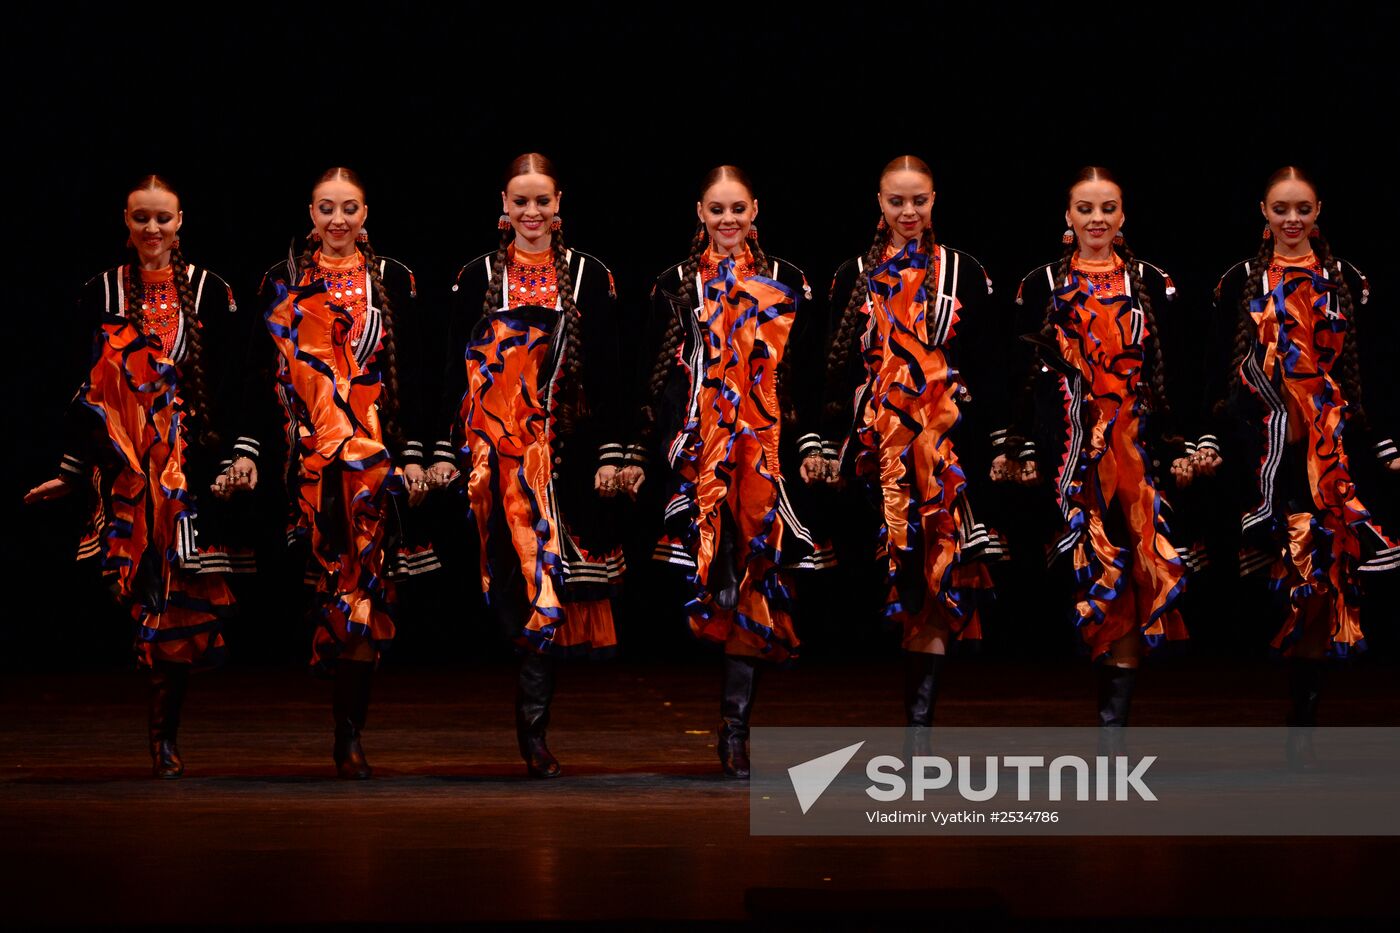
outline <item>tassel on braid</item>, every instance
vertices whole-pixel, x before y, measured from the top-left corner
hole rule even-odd
[[[833,336],[827,362],[827,383],[834,386],[838,384],[847,368],[861,322],[861,311],[868,299],[869,279],[871,270],[881,262],[891,238],[891,231],[881,224],[877,229],[871,245],[864,256],[855,282]],[[843,416],[846,402],[838,395],[827,402],[827,415],[833,418]],[[832,295],[829,300],[834,303],[837,296]]]

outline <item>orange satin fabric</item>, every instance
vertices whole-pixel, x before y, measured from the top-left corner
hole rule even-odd
[[[1347,329],[1346,318],[1327,314],[1331,285],[1315,267],[1289,266],[1271,277],[1271,291],[1251,307],[1263,373],[1281,392],[1290,420],[1300,421],[1306,432],[1305,443],[1307,475],[1315,512],[1287,514],[1287,544],[1271,572],[1273,587],[1287,591],[1290,611],[1272,645],[1288,654],[1304,644],[1308,651],[1325,644],[1330,654],[1342,654],[1364,645],[1359,602],[1360,582],[1355,570],[1363,558],[1355,526],[1369,520],[1369,513],[1357,496],[1343,442],[1343,430],[1348,414],[1346,398],[1330,371],[1341,353]],[[1316,627],[1326,627],[1326,638]]]
[[[746,254],[739,264],[748,277],[742,277],[732,258],[719,260],[715,276],[704,283],[700,325],[704,356],[701,371],[690,375],[700,381],[697,414],[684,428],[676,464],[682,496],[692,499],[690,531],[680,543],[694,555],[696,595],[687,605],[692,631],[700,637],[724,643],[726,652],[783,661],[794,654],[799,642],[788,608],[794,588],[788,573],[780,568],[784,520],[778,509],[782,475],[779,459],[780,414],[775,373],[783,357],[796,312],[793,293],[773,279],[747,273],[750,261]],[[732,608],[721,607],[708,587],[726,513],[733,523],[726,533],[735,534],[734,555],[738,578],[737,601]]]
[[[1148,647],[1189,637],[1175,604],[1185,587],[1185,568],[1169,538],[1161,515],[1162,495],[1154,488],[1141,434],[1146,411],[1136,392],[1142,373],[1145,322],[1126,296],[1095,289],[1078,267],[1071,269],[1069,284],[1055,291],[1051,316],[1061,357],[1078,373],[1083,409],[1081,420],[1086,435],[1076,463],[1062,462],[1058,479],[1070,478],[1064,497],[1070,528],[1080,531],[1072,553],[1076,579],[1086,586],[1076,604],[1080,633],[1095,660],[1109,653],[1114,642],[1138,630]],[[1075,390],[1064,380],[1067,397]]]
[[[178,565],[177,530],[180,520],[195,513],[185,471],[185,440],[178,394],[178,370],[157,339],[144,337],[127,321],[104,322],[98,337],[98,352],[87,383],[81,388],[78,400],[100,416],[117,462],[110,493],[110,510],[100,544],[104,570],[115,574],[117,595],[129,608],[139,628],[136,646],[139,660],[148,667],[157,660],[203,665],[217,662],[223,650],[221,621],[232,614],[234,598],[221,574],[189,574]]]
[[[299,511],[299,530],[309,536],[312,553],[321,571],[316,589],[322,618],[313,643],[313,663],[325,663],[341,655],[370,660],[393,639],[395,631],[390,609],[394,600],[394,587],[383,578],[385,518],[389,494],[401,488],[401,478],[382,442],[376,404],[381,389],[377,378],[360,369],[348,343],[353,317],[326,292],[323,281],[290,289],[279,285],[279,300],[265,317],[284,365],[282,377],[301,409],[297,419],[301,457],[294,493]]]
[[[583,646],[599,651],[617,645],[610,600],[563,601],[559,592],[565,584],[561,537],[569,532],[560,525],[552,479],[554,438],[542,378],[551,357],[555,329],[563,324],[553,311],[534,317],[544,309],[532,308],[529,313],[495,313],[486,319],[487,332],[471,339],[466,356],[468,388],[460,411],[472,463],[467,490],[481,542],[481,585],[484,593],[492,593],[491,562],[493,547],[513,547],[523,579],[528,611],[519,642],[534,651]],[[496,542],[492,525],[507,529],[509,542]]]
[[[960,374],[950,366],[944,344],[929,343],[929,296],[939,279],[939,256],[920,251],[918,241],[914,241],[871,271],[869,297],[872,319],[867,334],[864,358],[869,380],[865,407],[858,414],[857,439],[863,447],[856,459],[856,473],[879,482],[882,492],[883,541],[889,565],[886,615],[902,623],[906,650],[927,651],[934,636],[980,639],[981,631],[972,590],[991,588],[991,577],[983,564],[961,564],[960,543],[963,517],[956,507],[967,486],[950,434],[961,418],[956,399],[963,385]],[[955,299],[945,341],[955,337],[961,306]]]

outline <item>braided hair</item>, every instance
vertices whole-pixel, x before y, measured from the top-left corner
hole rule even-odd
[[[833,335],[827,362],[827,385],[835,386],[848,365],[861,320],[861,311],[868,299],[870,273],[883,259],[893,235],[883,215],[871,245],[862,258],[860,270]],[[934,180],[931,169],[923,160],[911,155],[904,155],[895,158],[885,165],[880,174],[880,182],[896,171],[912,171],[927,177],[932,188]],[[844,400],[838,396],[828,400],[826,411],[830,417],[840,417],[845,407]],[[926,226],[921,236],[921,246],[931,256],[934,244],[934,236],[931,224]],[[839,296],[832,294],[829,299],[833,305]]]
[[[185,355],[179,363],[180,374],[179,393],[182,403],[182,412],[190,429],[190,435],[196,444],[206,448],[217,448],[222,440],[210,424],[201,328],[194,291],[188,279],[188,270],[177,238],[170,249],[170,260],[179,312],[184,324],[185,340]],[[140,275],[141,258],[133,243],[133,258],[126,268],[127,307],[124,314],[137,330],[144,333],[144,284]],[[179,201],[179,195],[167,180],[152,173],[128,189],[128,196],[138,191],[161,190],[169,193]]]
[[[398,358],[392,302],[383,281],[379,259],[363,230],[356,250],[361,254],[371,292],[377,295],[381,321],[380,345],[383,353],[380,364],[381,387],[378,403],[379,421],[385,438],[395,447],[404,447],[405,438],[400,421],[400,394]],[[366,202],[366,188],[357,173],[347,167],[333,167],[324,172],[312,186],[313,201],[315,189],[325,182],[337,180],[345,181],[359,190],[362,204]],[[300,280],[303,276],[316,277],[316,253],[318,249],[315,240],[308,240],[293,269],[289,270],[294,280]]]
[[[562,314],[561,324],[564,329],[563,362],[561,376],[554,388],[554,414],[559,434],[566,436],[572,433],[578,418],[587,414],[582,384],[583,354],[581,314],[574,302],[574,290],[568,250],[564,242],[561,228],[551,231],[550,248],[555,272],[558,299]],[[483,305],[483,314],[489,314],[500,308],[507,283],[511,244],[515,238],[514,228],[504,223]],[[510,163],[503,179],[503,191],[511,180],[521,175],[538,174],[549,178],[557,195],[560,190],[558,173],[552,161],[542,154],[533,152],[520,155]]]
[[[1332,371],[1343,390],[1349,409],[1349,417],[1363,427],[1367,421],[1363,403],[1359,372],[1357,323],[1354,314],[1354,298],[1340,262],[1333,256],[1330,245],[1318,227],[1314,226],[1309,235],[1311,247],[1321,269],[1336,274],[1330,279],[1334,283],[1339,307],[1350,331]],[[1232,356],[1231,387],[1237,387],[1241,378],[1240,367],[1258,339],[1257,326],[1251,314],[1252,302],[1261,296],[1266,273],[1274,258],[1274,240],[1269,236],[1263,236],[1251,264],[1239,303],[1236,332]],[[1297,180],[1307,185],[1316,196],[1317,186],[1309,175],[1296,166],[1286,166],[1274,172],[1265,183],[1263,200],[1267,201],[1269,192],[1279,183],[1286,180]]]

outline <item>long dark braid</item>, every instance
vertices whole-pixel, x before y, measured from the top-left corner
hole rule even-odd
[[[1331,275],[1342,316],[1348,323],[1348,332],[1344,340],[1341,352],[1333,367],[1335,378],[1342,388],[1349,408],[1349,418],[1364,428],[1367,423],[1363,402],[1358,354],[1359,337],[1353,299],[1350,288],[1343,273],[1342,263],[1333,257],[1329,244],[1319,228],[1314,227],[1311,238],[1316,257],[1321,267]]]
[[[514,239],[514,229],[507,224],[501,232],[499,245],[492,266],[491,276],[483,303],[483,316],[490,315],[501,307],[503,294],[507,286],[506,282],[509,260],[509,248]]]
[[[202,326],[198,313],[196,297],[188,278],[187,267],[177,240],[172,247],[170,257],[180,311],[185,323],[186,354],[181,363],[181,394],[184,404],[184,411],[192,424],[194,440],[203,447],[216,448],[220,445],[220,437],[210,424],[209,410],[204,366]]]
[[[648,403],[641,408],[643,433],[649,435],[654,430],[656,422],[656,409],[675,364],[676,354],[684,344],[684,324],[680,318],[673,313],[669,315],[667,327],[651,372],[647,393]],[[687,309],[693,308],[700,302],[694,283],[700,262],[709,247],[708,237],[703,223],[697,225],[687,257],[680,267],[681,294],[685,301]]]
[[[1125,264],[1125,271],[1132,277],[1135,302],[1144,315],[1147,336],[1144,342],[1143,378],[1139,380],[1138,391],[1147,401],[1151,411],[1164,423],[1170,423],[1170,407],[1165,385],[1165,367],[1161,349],[1161,337],[1157,327],[1153,306],[1144,283],[1142,271],[1131,249],[1125,242],[1116,246],[1115,250]],[[1181,438],[1167,437],[1168,442],[1177,442]]]
[[[827,363],[827,385],[836,386],[846,370],[861,322],[863,307],[868,299],[869,278],[872,269],[881,262],[893,234],[882,221],[878,226],[871,245],[864,256],[854,284],[832,338]],[[834,418],[844,414],[845,402],[838,394],[827,401],[827,414]],[[829,299],[834,303],[837,296],[833,295]]]
[[[1066,281],[1070,273],[1073,258],[1078,248],[1077,240],[1073,240],[1065,246],[1060,259],[1054,264],[1054,284],[1044,312],[1038,333],[1041,339],[1050,344],[1055,344],[1057,328],[1053,320],[1054,304],[1053,291]],[[1029,428],[1029,414],[1024,409],[1024,401],[1030,398],[1042,366],[1038,349],[1030,355],[1022,382],[1017,404],[1018,410],[1013,415],[1012,431]],[[1013,433],[1006,440],[1007,450],[1019,451],[1029,439],[1025,434]]]
[[[581,315],[573,300],[573,280],[569,265],[568,253],[560,230],[554,230],[551,239],[551,247],[554,261],[559,300],[563,316],[564,338],[564,362],[562,376],[556,386],[558,400],[556,414],[560,433],[566,435],[572,433],[576,418],[587,414],[581,374],[584,363],[582,356]]]
[[[380,339],[383,355],[381,390],[379,398],[379,418],[384,435],[395,447],[402,448],[405,440],[400,422],[398,362],[393,309],[379,269],[379,260],[367,238],[358,244],[365,263],[367,277],[378,295],[382,326]]]
[[[1246,267],[1245,280],[1237,310],[1236,330],[1231,358],[1231,370],[1229,380],[1231,394],[1241,386],[1241,367],[1258,340],[1258,327],[1251,313],[1252,302],[1262,293],[1262,281],[1273,259],[1273,240],[1268,238],[1261,238],[1256,254]],[[1227,404],[1226,398],[1216,402],[1216,415],[1222,415]],[[1219,299],[1219,286],[1217,286],[1217,302]]]

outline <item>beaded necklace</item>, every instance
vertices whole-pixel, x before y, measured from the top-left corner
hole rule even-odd
[[[177,287],[174,280],[173,267],[155,271],[140,270],[142,288],[140,309],[142,330],[147,336],[157,338],[164,349],[171,350],[172,338],[179,326],[181,310]]]
[[[557,300],[558,279],[552,251],[529,252],[517,249],[512,245],[509,249],[509,259],[506,274],[508,285],[508,297],[509,307],[515,307],[546,304],[553,306]]]
[[[1124,267],[1121,261],[1117,259],[1100,262],[1081,260],[1076,253],[1072,263],[1073,268],[1086,278],[1091,286],[1091,293],[1104,297],[1125,294],[1126,286],[1124,275]]]
[[[364,331],[367,306],[367,271],[363,255],[356,251],[353,265],[349,264],[350,256],[343,260],[338,260],[328,257],[324,258],[318,250],[314,257],[316,265],[312,280],[324,280],[331,297],[352,316],[352,326],[350,332],[350,345],[357,348]],[[335,261],[338,265],[326,265]]]

